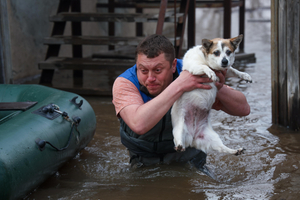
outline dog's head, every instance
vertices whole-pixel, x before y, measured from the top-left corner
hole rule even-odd
[[[203,53],[208,64],[212,69],[219,70],[223,70],[229,67],[234,63],[235,57],[235,51],[238,47],[243,38],[242,34],[238,36],[230,39],[226,39],[216,38],[211,40],[205,39],[202,40],[202,45],[200,49]]]

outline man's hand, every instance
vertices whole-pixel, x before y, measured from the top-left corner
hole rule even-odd
[[[193,75],[189,72],[184,70],[180,73],[180,76],[175,80],[180,82],[181,87],[183,87],[183,91],[187,92],[195,89],[211,89],[211,87],[210,85],[202,84],[204,83],[208,83],[213,82],[212,80],[207,77],[202,77],[202,75]]]
[[[215,71],[215,72],[217,76],[218,78],[219,76],[219,82],[215,82],[215,84],[218,90],[220,90],[223,86],[225,82],[225,78],[227,71],[227,69],[223,71]]]

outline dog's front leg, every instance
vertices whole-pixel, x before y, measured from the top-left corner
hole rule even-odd
[[[218,79],[218,78],[213,70],[212,70],[206,65],[201,64],[197,65],[198,64],[192,64],[192,66],[191,64],[187,70],[192,74],[195,75],[202,75],[206,74],[208,77],[209,78],[213,80],[213,81],[217,81]]]
[[[227,71],[226,77],[237,77],[250,82],[250,83],[252,82],[252,78],[251,77],[248,73],[242,72],[232,67],[229,67]]]

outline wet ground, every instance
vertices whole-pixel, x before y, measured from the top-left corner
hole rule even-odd
[[[233,148],[244,147],[247,151],[241,156],[232,156],[215,153],[209,153],[207,161],[207,165],[216,176],[215,181],[187,164],[160,165],[136,170],[131,170],[128,162],[129,158],[125,147],[121,144],[119,134],[119,122],[115,116],[114,109],[110,98],[86,97],[93,107],[96,113],[98,126],[94,138],[86,148],[31,194],[26,200],[41,199],[106,199],[110,200],[125,199],[225,199],[298,199],[300,194],[300,134],[277,126],[272,126],[271,107],[271,72],[270,20],[270,9],[257,9],[246,13],[246,20],[250,20],[246,24],[245,52],[256,53],[257,63],[238,67],[250,74],[254,80],[252,84],[241,82],[237,79],[228,79],[227,84],[245,94],[251,107],[251,115],[244,117],[234,117],[221,112],[214,111],[213,128],[219,133],[221,138],[226,145]]]

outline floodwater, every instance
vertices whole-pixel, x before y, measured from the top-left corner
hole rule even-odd
[[[38,199],[72,199],[76,200],[87,199],[100,199],[107,200],[128,199],[132,200],[139,199],[268,199],[298,199],[300,194],[300,134],[278,126],[272,126],[271,111],[271,61],[270,30],[271,26],[270,21],[270,9],[255,9],[246,13],[246,37],[245,52],[250,53],[255,53],[257,62],[238,67],[239,69],[248,72],[252,77],[254,81],[250,84],[234,79],[227,80],[227,84],[245,94],[251,107],[251,114],[245,117],[236,117],[228,115],[220,111],[214,111],[213,124],[214,129],[218,132],[225,145],[232,148],[245,147],[246,153],[240,156],[226,155],[212,152],[208,154],[207,163],[208,168],[216,175],[215,181],[187,164],[158,165],[136,170],[130,169],[129,160],[125,147],[121,144],[119,134],[119,123],[115,115],[113,106],[110,98],[86,97],[95,110],[97,118],[97,129],[94,137],[90,144],[31,194],[25,199],[29,200]],[[237,17],[237,12],[232,14]]]

